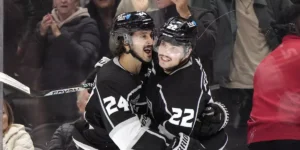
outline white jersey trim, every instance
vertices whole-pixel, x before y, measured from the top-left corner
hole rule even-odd
[[[145,131],[148,132],[148,133],[153,135],[164,140],[166,146],[170,146],[169,145],[166,140],[165,137],[162,136],[156,133],[149,130]]]
[[[229,139],[228,140],[228,135],[226,133],[226,140],[224,144],[220,149],[219,147],[219,150],[223,150],[227,144]]]
[[[76,145],[77,146],[85,150],[98,150],[90,146],[80,142],[81,141],[78,141],[72,137],[73,140]]]
[[[148,129],[147,127],[142,127],[142,126],[137,116],[135,116],[117,125],[109,134],[109,135],[116,145],[122,150],[131,150],[132,148],[138,141],[141,137]]]
[[[191,134],[192,132],[193,134],[193,130],[197,120],[198,116],[200,102],[202,98],[203,94],[203,90],[201,90],[201,94],[200,94],[197,106],[195,117],[195,119],[193,123],[192,129],[190,131],[189,137]]]
[[[162,86],[159,84],[157,84],[157,87],[161,89],[159,91],[161,98],[162,98],[165,105],[165,109],[167,113],[171,116],[172,116],[171,112],[168,110],[167,103],[163,94],[162,90]]]
[[[166,120],[163,124],[163,126],[161,125],[158,126],[159,132],[167,137],[169,140],[173,140],[175,138],[173,137],[177,137],[176,136],[169,132],[165,127]]]
[[[189,62],[183,66],[179,68],[171,73],[169,74],[171,75],[177,72],[178,71],[188,67],[192,65],[193,63],[192,58],[190,58]]]
[[[97,85],[95,85],[95,89],[97,93],[98,98],[103,111],[105,115],[105,116],[109,122],[112,128],[114,128],[114,126],[106,111],[106,108],[105,110],[104,105],[101,98],[99,91],[97,87]]]

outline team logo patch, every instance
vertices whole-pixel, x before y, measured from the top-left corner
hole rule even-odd
[[[123,14],[119,16],[118,16],[117,20],[120,21],[126,20],[130,19],[131,15],[132,14],[126,14],[128,15]]]
[[[191,21],[193,22],[189,22],[187,23],[190,28],[195,27],[197,25],[195,21]]]

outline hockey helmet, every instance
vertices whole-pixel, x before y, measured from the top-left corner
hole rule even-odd
[[[184,46],[187,48],[194,48],[196,44],[197,34],[197,25],[196,21],[182,18],[178,16],[170,18],[158,32],[156,32],[155,42],[154,46],[156,51],[159,45],[160,45],[161,41],[165,41],[177,46]]]
[[[130,36],[135,32],[141,30],[151,30],[151,32],[154,28],[154,25],[153,20],[147,13],[138,11],[134,11],[136,12],[131,12],[123,13],[119,15],[114,18],[114,22],[110,33],[110,49],[114,55],[119,55],[122,53],[124,53],[117,49],[119,48],[121,43],[121,39],[127,44],[132,44],[132,42]]]

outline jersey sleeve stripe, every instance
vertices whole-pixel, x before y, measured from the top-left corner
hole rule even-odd
[[[228,135],[226,133],[226,140],[224,144],[220,149],[219,147],[219,150],[223,150],[227,144],[229,139],[228,140]]]
[[[77,146],[83,149],[84,150],[98,150],[94,148],[79,141],[78,141],[72,137],[73,140],[76,145]]]
[[[113,127],[114,129],[114,126],[106,111],[105,107],[104,109],[104,104],[101,98],[99,91],[97,87],[97,85],[95,85],[95,89],[97,93],[98,98],[103,112],[104,112],[106,118],[110,124],[112,129]]]
[[[192,129],[190,131],[189,137],[191,134],[192,132],[193,134],[193,130],[197,120],[199,111],[199,107],[203,94],[203,87],[202,89],[203,85],[202,87],[203,83],[203,78],[204,74],[202,72],[201,77],[200,84],[200,88],[201,92],[198,100],[196,112],[195,117],[195,119],[193,123]],[[200,68],[201,70],[201,67]]]
[[[164,136],[163,138],[163,136],[149,130],[146,131],[146,132],[157,137],[162,139],[162,141],[163,139],[166,145],[166,146],[170,146],[169,145],[166,140]]]
[[[167,103],[163,94],[162,90],[162,86],[159,84],[158,83],[157,87],[160,88],[159,92],[161,96],[161,98],[162,98],[165,105],[165,109],[167,113],[171,116],[172,116],[172,115],[168,109],[167,104]]]
[[[166,120],[163,124],[163,126],[161,125],[158,126],[159,132],[167,137],[168,139],[173,140],[173,138],[176,136],[174,135],[168,131],[165,127]]]
[[[135,104],[140,106],[141,104],[141,106],[146,105],[147,105],[147,102],[143,102],[141,103],[137,103]]]
[[[208,103],[213,103],[214,102],[211,95],[211,91],[209,89],[208,94],[210,97],[211,97]]]
[[[141,136],[145,133],[148,128],[142,126],[138,118],[138,117],[135,116],[117,125],[109,134],[109,135],[116,145],[122,150],[130,150],[139,140]]]
[[[200,102],[202,98],[203,94],[203,92],[201,89],[201,94],[200,94],[197,106],[195,117],[195,119],[193,123],[192,129],[190,131],[189,137],[193,131],[195,125],[198,117],[199,109]]]
[[[127,101],[128,101],[130,96],[137,91],[142,88],[142,85],[140,85],[134,89],[129,93],[127,97]]]

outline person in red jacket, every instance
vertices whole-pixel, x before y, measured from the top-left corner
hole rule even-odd
[[[300,150],[300,31],[300,4],[290,6],[289,8],[282,12],[282,17],[274,27],[281,38],[282,36],[282,43],[260,63],[256,70],[254,78],[254,87],[253,106],[249,121],[248,122],[248,142],[250,150]]]

